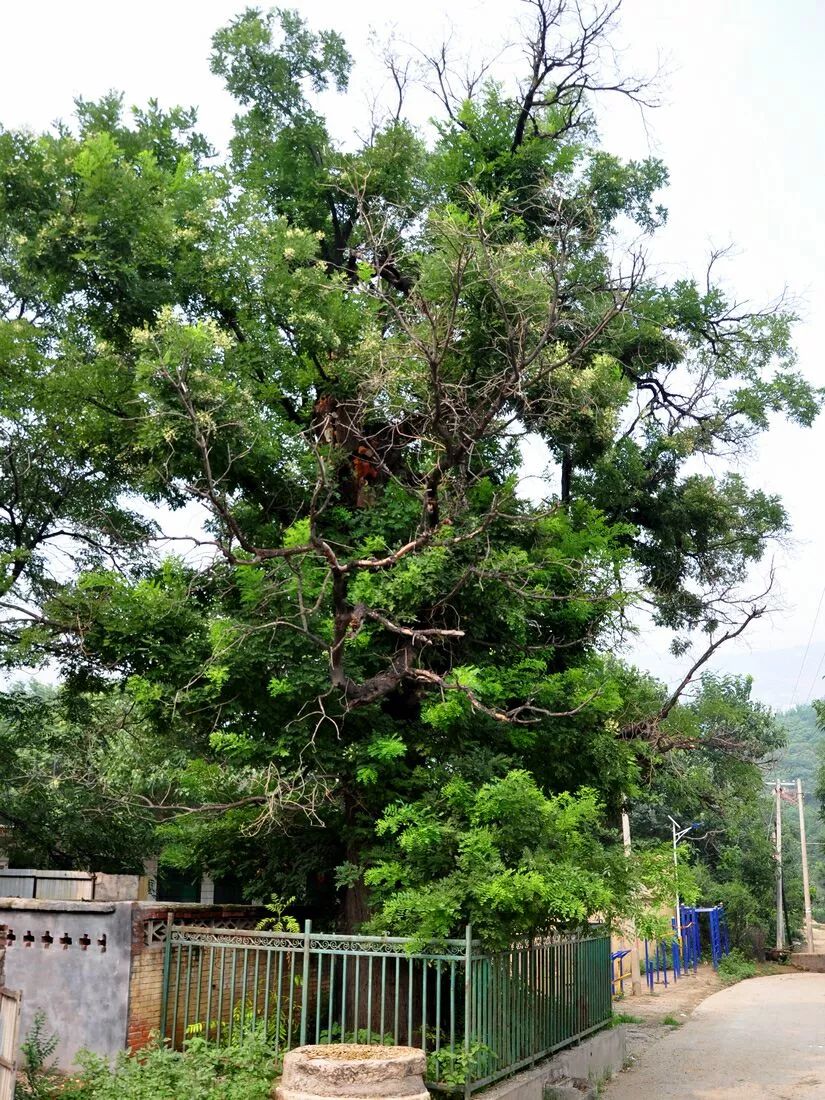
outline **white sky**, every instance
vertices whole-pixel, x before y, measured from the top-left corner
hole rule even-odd
[[[602,110],[604,143],[622,156],[660,155],[672,172],[665,200],[670,212],[668,227],[659,234],[652,256],[665,277],[702,272],[710,247],[734,244],[737,252],[724,269],[729,284],[755,305],[773,299],[787,284],[802,316],[796,335],[801,368],[816,384],[825,384],[820,348],[825,347],[825,278],[819,258],[825,254],[825,219],[820,216],[825,170],[825,144],[821,135],[821,105],[825,100],[825,4],[818,0],[625,0],[620,38],[627,70],[652,71],[664,63],[663,106],[648,114],[644,126],[636,110],[616,103]],[[142,0],[30,0],[29,4],[0,0],[0,123],[41,129],[71,114],[74,95],[94,98],[113,88],[125,91],[127,103],[141,103],[153,95],[166,105],[199,105],[201,126],[218,146],[226,144],[234,106],[208,68],[211,33],[243,8],[243,0]],[[823,693],[818,675],[825,666],[825,600],[818,621],[814,622],[824,582],[825,513],[819,489],[825,473],[825,417],[810,432],[780,424],[742,466],[752,484],[783,495],[793,523],[793,540],[776,551],[780,609],[716,662],[717,668],[756,674],[756,694],[779,707]],[[437,42],[451,22],[455,39],[484,54],[513,38],[512,23],[525,15],[519,0],[451,0],[447,22],[443,4],[422,0],[405,7],[372,0],[292,0],[315,27],[333,27],[343,33],[359,64],[353,82],[356,87],[372,73],[368,43],[371,30],[416,43]],[[663,655],[664,640],[652,630],[639,640],[634,659],[658,674],[672,679],[679,667]],[[349,105],[334,110],[342,128],[362,112],[365,97],[357,93]]]

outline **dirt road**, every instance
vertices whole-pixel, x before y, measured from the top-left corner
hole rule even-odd
[[[636,1066],[616,1077],[600,1094],[607,1100],[743,1100],[825,1098],[825,974],[800,973],[750,979],[710,996],[695,1010],[685,1024],[645,1051]]]

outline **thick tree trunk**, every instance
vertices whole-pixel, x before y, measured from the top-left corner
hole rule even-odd
[[[347,887],[344,895],[342,911],[342,931],[351,935],[356,935],[370,915],[368,890],[360,880],[355,885]]]
[[[396,975],[394,956],[389,956],[384,964],[378,955],[372,957],[372,967],[366,954],[361,956],[356,970],[354,958],[349,959],[346,1004],[346,1035],[350,1040],[364,1041],[367,1035],[393,1034],[396,1042],[411,1045],[420,1045],[422,1038],[421,963],[403,957]],[[369,891],[361,880],[345,890],[341,914],[342,931],[355,937],[370,916]],[[393,1032],[395,998],[401,1006],[398,1035]],[[347,860],[356,865],[359,861],[360,853],[354,846],[347,850]],[[409,1029],[410,1009],[412,1013],[413,1029]]]

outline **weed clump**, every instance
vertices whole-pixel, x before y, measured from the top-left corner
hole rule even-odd
[[[719,976],[724,984],[729,985],[756,976],[757,972],[756,964],[751,960],[739,949],[733,949],[729,954],[721,959],[718,969]]]

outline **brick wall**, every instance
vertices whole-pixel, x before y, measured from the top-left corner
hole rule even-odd
[[[206,925],[217,927],[254,927],[260,915],[260,910],[247,906],[188,906],[184,904],[144,904],[134,906],[132,918],[131,955],[132,956],[127,1033],[127,1045],[130,1050],[138,1050],[145,1046],[160,1028],[166,919],[171,910],[175,924]]]
[[[136,1050],[148,1044],[153,1032],[157,1032],[159,1028],[164,954],[162,940],[146,943],[148,920],[162,921],[166,919],[166,911],[148,912],[136,906],[133,911],[131,939],[131,968],[129,992],[129,1006],[127,1028],[127,1045],[130,1050]]]

